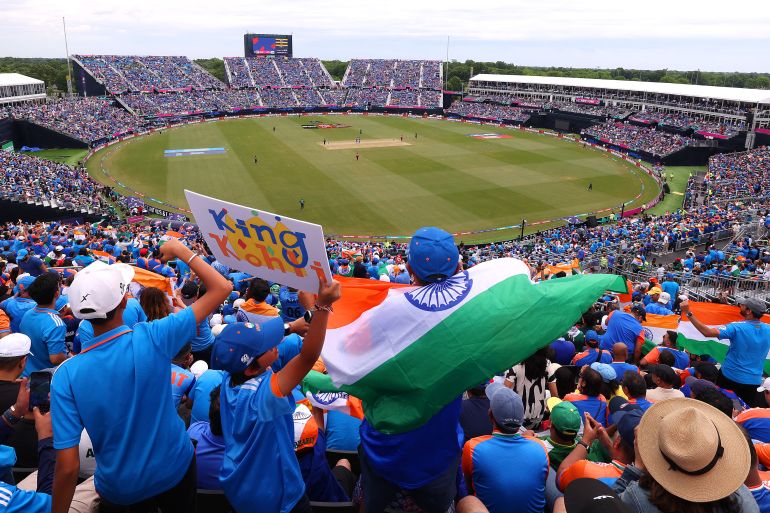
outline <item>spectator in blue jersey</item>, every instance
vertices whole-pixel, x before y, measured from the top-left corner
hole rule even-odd
[[[469,491],[482,501],[491,513],[509,512],[513,508],[523,511],[542,511],[545,507],[545,486],[549,471],[549,461],[544,444],[538,439],[525,437],[519,433],[524,417],[524,407],[521,397],[513,391],[498,383],[492,383],[487,388],[490,404],[489,415],[493,424],[493,434],[470,439],[463,447],[462,468]],[[518,467],[522,472],[505,471]]]
[[[223,490],[219,478],[224,458],[225,445],[223,437],[220,410],[220,387],[219,385],[209,392],[209,400],[205,402],[209,407],[206,419],[192,422],[187,432],[191,439],[196,441],[196,449],[195,453],[197,472],[197,488],[208,490]]]
[[[743,433],[751,455],[749,472],[744,483],[756,501],[760,513],[770,513],[770,482],[763,480],[758,468],[758,455],[752,439],[746,430],[741,429]]]
[[[364,491],[364,503],[367,513],[380,513],[385,509],[400,489],[405,490],[420,508],[430,511],[446,511],[456,495],[456,471],[461,459],[463,433],[459,421],[462,397],[458,397],[444,407],[423,425],[413,430],[397,434],[388,434],[378,431],[364,419],[361,428],[361,444],[359,451],[362,475],[361,479]],[[462,270],[462,263],[452,235],[434,226],[417,229],[410,242],[407,269],[417,286],[444,281]]]
[[[603,363],[611,363],[612,359],[612,355],[607,351],[599,348],[599,344],[600,336],[593,330],[588,330],[585,335],[585,350],[580,353],[574,355],[572,361],[572,365],[580,366],[589,365],[596,362]]]
[[[89,254],[88,248],[81,248],[77,256],[72,260],[75,264],[81,267],[86,267],[96,260]]]
[[[277,346],[284,337],[283,320],[279,317],[268,319],[257,325],[249,323],[238,323],[227,325],[215,341],[212,357],[212,368],[227,371],[220,393],[220,406],[225,452],[220,481],[230,503],[238,513],[253,511],[255,497],[259,498],[259,509],[266,511],[297,512],[311,512],[300,469],[294,451],[292,414],[294,410],[293,390],[311,369],[319,357],[324,341],[328,317],[333,304],[340,296],[339,282],[320,284],[315,306],[313,322],[304,340],[301,351],[276,373],[270,367],[278,358]]]
[[[210,360],[211,352],[215,338],[211,331],[210,322],[210,315],[207,318],[200,322],[196,329],[196,335],[192,342],[192,354],[195,361],[202,360],[208,364]],[[181,300],[184,305],[188,306],[195,302],[201,295],[205,294],[205,288],[196,282],[188,281],[182,286],[181,293]]]
[[[310,501],[329,502],[345,502],[349,501],[357,479],[350,470],[350,462],[344,458],[338,461],[332,470],[326,455],[326,436],[323,421],[323,412],[319,410],[312,413],[305,404],[297,404],[293,415],[294,431],[294,446],[305,487],[307,496]]]
[[[207,421],[209,417],[210,395],[214,388],[218,387],[222,382],[224,375],[223,371],[209,369],[205,361],[198,360],[191,365],[190,369],[195,377],[194,385],[188,394],[189,399],[192,401],[191,416],[191,423],[202,421]]]
[[[464,442],[480,436],[492,434],[493,426],[488,414],[490,404],[489,399],[485,394],[486,383],[481,384],[468,390],[467,391],[467,398],[464,398],[461,404],[461,409],[460,422],[464,435]]]
[[[559,338],[551,343],[549,347],[553,350],[554,358],[554,362],[560,365],[570,365],[576,352],[575,344],[571,341],[564,338]]]
[[[581,370],[578,381],[578,393],[571,393],[566,395],[563,400],[573,403],[581,414],[581,417],[587,413],[604,427],[608,426],[608,417],[607,400],[601,393],[603,382],[602,375],[597,371],[585,365]]]
[[[612,362],[610,363],[611,367],[615,370],[618,380],[622,382],[623,376],[629,371],[639,374],[639,368],[635,365],[627,363],[628,357],[628,349],[625,344],[618,342],[612,346]]]
[[[624,343],[628,348],[632,363],[639,361],[642,347],[645,341],[643,328],[641,322],[646,320],[646,311],[644,305],[640,303],[634,303],[631,308],[629,313],[618,310],[612,312],[607,321],[607,330],[600,338],[600,347],[603,349],[610,349],[615,343],[620,342]]]
[[[32,276],[32,277],[36,277],[42,274],[48,270],[46,266],[41,259],[34,255],[30,255],[28,249],[21,249],[16,256],[16,263],[23,272]]]
[[[55,308],[55,302],[59,295],[60,278],[56,272],[47,272],[37,277],[29,288],[30,298],[37,303],[36,307],[26,312],[20,325],[20,331],[30,337],[32,344],[31,354],[27,360],[24,375],[27,376],[32,372],[55,367],[62,363],[69,356],[65,345],[66,331],[66,325]]]
[[[89,320],[82,320],[78,326],[74,343],[73,344],[73,352],[76,354],[90,346],[94,337],[94,330],[93,326]],[[123,321],[125,325],[132,328],[137,323],[147,321],[147,317],[138,300],[134,298],[128,298],[125,309],[123,312]]]
[[[184,401],[185,406],[189,409],[192,405],[192,399],[189,397],[194,386],[196,379],[192,372],[189,368],[192,362],[191,344],[188,343],[175,355],[171,362],[171,393],[175,407],[178,407]]]
[[[658,363],[662,352],[669,352],[673,354],[675,362],[673,366],[683,370],[689,367],[690,361],[690,357],[688,353],[677,349],[678,332],[669,329],[663,336],[661,344],[653,348],[639,363],[641,367]]]
[[[221,304],[231,291],[231,284],[180,242],[172,240],[165,243],[162,250],[164,260],[179,258],[186,262],[207,287],[207,293],[189,308],[155,321],[136,324],[133,330],[124,325],[122,315],[126,307],[128,286],[133,278],[133,268],[124,264],[107,264],[95,262],[77,274],[69,290],[71,310],[77,318],[90,320],[96,336],[89,347],[60,367],[54,375],[51,387],[51,404],[57,462],[53,491],[52,513],[66,513],[71,503],[80,465],[79,444],[83,428],[89,432],[96,457],[95,487],[102,499],[101,512],[124,511],[126,507],[141,503],[143,509],[158,508],[163,512],[192,511],[195,507],[196,476],[193,450],[183,422],[176,413],[170,393],[159,393],[168,389],[171,377],[170,360],[194,337],[196,325]],[[106,370],[110,372],[109,392],[95,389],[93,376]]]
[[[280,314],[284,321],[285,322],[289,323],[303,317],[305,310],[299,301],[299,292],[295,289],[290,287],[282,286],[279,292],[279,299],[281,306]]]
[[[650,314],[663,315],[674,315],[673,311],[667,307],[670,301],[670,295],[666,292],[661,292],[658,296],[657,301],[652,301],[645,307],[646,313]]]
[[[622,375],[622,390],[629,403],[637,404],[644,412],[653,404],[646,399],[647,385],[643,376],[637,372],[628,371]]]
[[[665,275],[665,279],[660,285],[662,291],[668,293],[670,298],[667,308],[673,310],[674,305],[679,294],[680,286],[674,279],[674,275],[672,273],[668,273]]]
[[[726,326],[718,328],[709,326],[701,322],[690,310],[689,301],[683,301],[680,306],[684,314],[688,317],[692,324],[702,335],[712,338],[726,339],[730,341],[727,353],[721,367],[717,384],[721,387],[733,391],[752,407],[756,403],[757,388],[762,382],[764,363],[770,350],[770,325],[759,321],[767,310],[763,301],[755,298],[739,298],[740,312],[745,320],[730,323]]]
[[[36,278],[26,275],[18,278],[17,284],[14,288],[14,295],[0,303],[0,307],[9,316],[11,332],[19,332],[22,319],[26,312],[34,308],[36,305],[35,301],[29,297],[28,289]]]

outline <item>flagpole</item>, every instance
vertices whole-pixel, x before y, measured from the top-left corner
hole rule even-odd
[[[73,96],[72,87],[72,77],[70,57],[68,47],[68,43],[66,29],[66,24],[65,17],[62,17],[64,37],[65,43],[65,48],[67,63],[67,86],[68,96],[71,97]]]

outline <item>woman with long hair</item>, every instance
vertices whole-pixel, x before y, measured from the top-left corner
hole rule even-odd
[[[511,387],[522,399],[525,410],[523,428],[536,430],[544,417],[547,386],[549,359],[549,348],[545,347],[539,350],[521,363],[508,370],[505,375],[506,385]]]
[[[635,433],[635,460],[633,465],[628,465],[614,487],[622,501],[639,513],[758,513],[759,509],[751,493],[744,484],[750,469],[751,455],[744,436],[737,425],[730,417],[708,404],[692,399],[680,398],[658,402],[646,411]]]
[[[142,290],[139,298],[139,302],[147,317],[148,322],[164,318],[173,312],[171,305],[165,293],[160,289],[153,287],[148,287]]]

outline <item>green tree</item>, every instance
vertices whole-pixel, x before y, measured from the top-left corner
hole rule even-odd
[[[348,61],[332,60],[327,60],[322,62],[334,80],[341,81],[343,77],[348,65]]]
[[[222,82],[226,82],[225,75],[225,68],[223,59],[215,58],[208,59],[196,59],[194,62],[200,66]]]

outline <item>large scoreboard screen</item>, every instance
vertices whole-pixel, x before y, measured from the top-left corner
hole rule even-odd
[[[244,34],[244,41],[245,57],[264,56],[271,56],[292,57],[292,35],[260,34]]]

